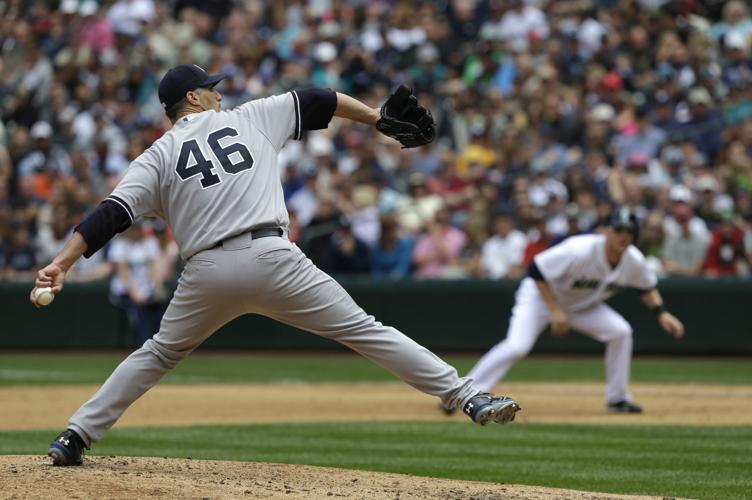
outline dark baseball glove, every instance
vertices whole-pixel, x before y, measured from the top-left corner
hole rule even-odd
[[[403,148],[412,148],[422,146],[432,142],[436,134],[436,124],[429,110],[418,105],[417,98],[411,90],[402,84],[387,100],[380,109],[380,118],[376,124],[376,128],[382,133],[399,141]]]

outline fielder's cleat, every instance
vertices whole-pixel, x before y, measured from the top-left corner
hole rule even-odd
[[[489,422],[493,422],[501,424],[505,424],[514,420],[516,412],[522,409],[514,399],[504,396],[495,396],[489,393],[481,393],[468,400],[463,409],[464,412],[475,422],[481,425],[485,425]]]
[[[84,449],[88,449],[79,435],[72,430],[68,429],[58,435],[50,445],[48,451],[48,456],[52,457],[54,466],[71,466],[83,464],[82,455]]]
[[[440,401],[437,406],[437,409],[442,412],[447,416],[453,416],[456,410],[455,408],[451,408],[446,406]]]
[[[642,413],[642,408],[638,405],[634,403],[629,401],[624,400],[614,403],[608,403],[608,411],[612,413]]]

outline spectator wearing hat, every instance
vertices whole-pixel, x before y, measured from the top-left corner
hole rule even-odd
[[[563,212],[565,223],[564,231],[558,232],[554,232],[552,243],[552,246],[557,244],[572,236],[575,236],[583,233],[580,222],[580,207],[575,203],[568,203]]]
[[[710,234],[704,221],[694,215],[691,190],[683,185],[674,185],[669,192],[669,198],[671,205],[671,216],[666,219],[664,225],[665,237],[661,253],[664,268],[668,275],[685,276],[700,276],[710,240]]]
[[[83,44],[89,46],[99,55],[106,50],[111,50],[114,45],[115,37],[114,31],[112,25],[99,7],[98,3],[93,0],[83,0],[79,6],[78,11],[81,17],[80,34]]]
[[[744,233],[734,222],[734,212],[726,211],[721,214],[721,220],[713,231],[703,267],[703,276],[709,278],[744,276],[748,273],[749,269],[744,246]]]
[[[38,121],[32,127],[29,134],[32,141],[32,149],[18,162],[17,171],[18,178],[29,177],[34,178],[35,194],[46,201],[51,196],[52,184],[57,178],[70,174],[72,169],[70,158],[67,151],[59,145],[52,143],[53,130],[50,124],[43,121]]]
[[[533,205],[540,208],[544,207],[554,198],[566,200],[568,197],[568,192],[566,186],[560,181],[549,175],[551,167],[546,158],[540,158],[533,161],[530,169],[532,176],[528,189],[528,196]]]
[[[448,74],[448,70],[441,62],[439,58],[439,51],[436,45],[428,41],[416,50],[416,63],[411,66],[409,70],[410,79],[413,83],[415,92],[432,92],[435,87],[440,83],[445,81]]]
[[[370,250],[366,244],[354,234],[350,217],[344,214],[339,217],[339,226],[330,237],[328,250],[321,269],[330,274],[341,275],[362,275],[369,274],[371,270]]]
[[[704,87],[697,86],[691,89],[688,96],[690,115],[689,120],[683,124],[675,133],[680,140],[694,143],[699,151],[711,162],[715,161],[721,146],[723,127],[721,116],[713,107],[713,99],[709,91]]]
[[[436,214],[444,205],[443,199],[439,196],[430,192],[426,183],[426,177],[422,174],[416,172],[410,175],[409,182],[408,195],[401,197],[397,203],[396,210],[397,216],[401,227],[409,233],[415,236],[424,228],[428,226],[434,219]]]
[[[733,199],[729,196],[721,192],[720,186],[716,178],[710,174],[703,174],[696,178],[694,184],[694,190],[698,197],[698,201],[695,208],[696,214],[706,223],[709,228],[714,228],[721,219],[721,213],[728,210],[733,211]]]

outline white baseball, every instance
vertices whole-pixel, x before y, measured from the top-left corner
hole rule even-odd
[[[55,296],[50,287],[43,288],[38,288],[35,292],[35,297],[38,304],[42,306],[46,306],[52,302]]]

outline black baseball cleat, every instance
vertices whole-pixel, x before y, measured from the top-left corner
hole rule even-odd
[[[614,403],[608,403],[607,407],[610,413],[642,413],[642,407],[632,402],[624,400]]]
[[[514,420],[516,412],[521,410],[519,404],[512,398],[504,396],[495,396],[489,393],[479,393],[467,401],[463,408],[463,412],[469,416],[473,421],[481,425],[485,425],[489,422],[493,422],[501,424],[505,424]]]
[[[69,428],[58,435],[50,445],[48,451],[48,456],[52,457],[54,466],[78,466],[83,464],[82,455],[84,449],[88,449],[77,433]]]

